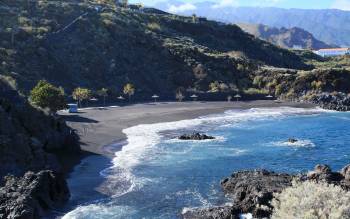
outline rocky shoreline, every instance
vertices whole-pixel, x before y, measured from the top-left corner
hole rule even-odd
[[[37,173],[28,172],[22,177],[17,177],[11,176],[5,177],[5,182],[4,186],[0,188],[0,218],[15,218],[22,219],[40,218],[44,216],[48,210],[58,207],[69,199],[70,195],[68,187],[63,174],[59,174],[52,171],[41,171]]]
[[[345,112],[346,111],[350,111],[350,96],[344,93],[333,93],[335,94],[327,93],[323,93],[313,96],[309,101],[315,104],[316,104],[325,109]]]
[[[307,181],[325,182],[329,184],[340,186],[346,191],[350,191],[350,165],[345,166],[340,172],[333,172],[328,165],[317,165],[314,170],[306,174],[293,175],[287,174],[281,174],[264,170],[242,171],[234,173],[229,177],[222,180],[221,184],[223,191],[232,199],[232,206],[224,206],[205,209],[198,209],[186,212],[182,215],[184,219],[230,219],[235,218],[239,219],[241,214],[251,213],[254,218],[269,218],[273,211],[273,207],[271,203],[275,193],[279,193],[286,188],[292,186],[293,180],[302,182]]]

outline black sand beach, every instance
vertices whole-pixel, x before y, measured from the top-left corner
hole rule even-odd
[[[109,150],[103,147],[121,141],[126,140],[126,136],[122,132],[122,130],[139,124],[148,124],[164,122],[168,122],[195,118],[201,116],[212,114],[221,113],[231,109],[244,109],[264,107],[297,107],[304,108],[315,107],[315,105],[304,103],[280,102],[262,100],[260,101],[238,102],[172,102],[152,103],[138,104],[119,107],[93,108],[83,109],[77,114],[69,114],[62,111],[61,116],[67,121],[68,125],[77,130],[81,139],[81,147],[83,151],[106,156],[113,156]]]

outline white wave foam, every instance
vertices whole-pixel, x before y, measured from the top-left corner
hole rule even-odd
[[[91,205],[81,206],[77,207],[76,209],[63,216],[62,219],[90,219],[111,218],[130,218],[130,214],[134,214],[138,211],[130,207],[126,206],[111,205],[97,204],[89,204]]]
[[[232,110],[228,111],[223,114],[201,117],[196,119],[154,124],[140,125],[125,129],[123,131],[126,135],[128,140],[128,144],[122,148],[122,150],[116,153],[113,163],[117,166],[127,169],[131,169],[144,159],[148,159],[143,155],[152,150],[154,145],[160,142],[161,139],[160,132],[189,128],[205,124],[220,125],[238,123],[252,120],[278,118],[294,115],[309,114],[316,114],[326,111],[319,108],[307,109],[301,108],[281,107],[279,108],[255,108],[247,110]],[[217,140],[225,140],[220,138]]]
[[[154,124],[140,125],[129,128],[123,130],[127,137],[127,145],[124,146],[121,151],[116,152],[113,162],[114,166],[101,172],[101,176],[106,177],[110,188],[107,187],[114,196],[120,196],[139,188],[151,179],[140,178],[133,175],[133,169],[139,164],[152,158],[157,151],[156,145],[161,141],[160,132],[189,128],[204,125],[209,125],[209,127],[231,124],[238,124],[245,121],[252,121],[262,119],[281,118],[286,116],[308,114],[318,114],[326,111],[319,108],[307,109],[284,107],[280,108],[260,108],[245,110],[232,110],[228,111],[223,114],[201,117],[196,119]],[[117,210],[122,216],[124,211],[129,212],[125,214],[125,219],[134,210],[121,206],[114,206],[99,204],[91,204],[93,205],[81,206],[65,215],[62,219],[97,218],[101,215],[105,216],[110,214],[112,219],[115,215]],[[192,194],[200,200],[203,205],[211,205],[207,201],[197,194]],[[244,153],[245,151],[238,150],[234,153]],[[121,189],[116,190],[117,187]]]
[[[284,141],[272,142],[271,144],[275,146],[279,146],[296,147],[315,147],[315,144],[310,140],[298,140],[297,142],[293,143],[288,141]]]
[[[194,127],[203,125],[207,125],[211,127],[229,124],[237,124],[241,122],[265,119],[279,118],[292,115],[311,114],[326,112],[319,108],[309,109],[285,107],[279,108],[256,108],[245,110],[231,110],[221,114],[202,117],[195,119],[171,122],[152,124],[143,124],[128,128],[123,130],[127,137],[127,145],[124,146],[121,151],[116,152],[112,169],[115,169],[112,175],[106,176],[110,182],[114,181],[117,184],[125,185],[123,187],[125,192],[118,191],[114,196],[119,196],[141,187],[152,179],[141,179],[133,175],[133,168],[143,162],[148,161],[154,157],[154,154],[159,153],[158,149],[153,146],[157,145],[161,140],[160,132],[170,131]],[[243,151],[239,151],[234,155],[241,153]]]

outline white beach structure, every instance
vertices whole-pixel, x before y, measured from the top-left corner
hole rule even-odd
[[[157,102],[157,100],[159,97],[159,96],[155,94],[151,97],[154,99],[154,102]]]
[[[234,96],[234,99],[235,97],[238,102],[241,97],[242,99],[242,96],[238,94]]]
[[[192,101],[196,101],[198,97],[196,94],[194,94],[190,97],[194,100]]]
[[[122,96],[117,97],[118,100],[124,100],[126,99]]]

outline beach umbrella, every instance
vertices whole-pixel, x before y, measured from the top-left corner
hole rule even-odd
[[[191,97],[194,101],[199,97],[195,94],[194,93]]]
[[[156,100],[160,97],[159,96],[155,94],[151,97],[153,98],[156,103],[158,101]]]
[[[124,100],[126,99],[122,96],[120,96],[116,99],[123,100]]]
[[[237,99],[237,102],[242,96],[238,94],[233,97]]]

